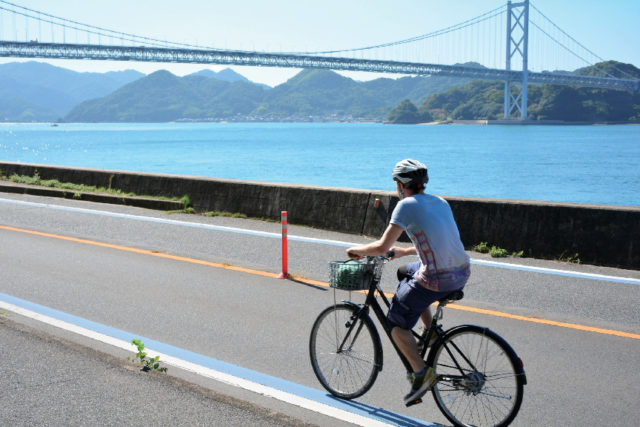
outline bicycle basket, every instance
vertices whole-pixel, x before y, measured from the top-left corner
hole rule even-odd
[[[330,287],[345,290],[364,290],[368,289],[374,277],[379,281],[382,270],[382,263],[374,262],[369,263],[361,261],[351,260],[347,261],[330,261]]]

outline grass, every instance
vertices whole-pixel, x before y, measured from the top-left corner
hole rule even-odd
[[[63,182],[55,179],[45,180],[40,177],[38,172],[36,170],[34,176],[19,175],[14,173],[9,177],[1,176],[1,179],[23,184],[41,186],[51,188],[55,188],[74,191],[75,193],[86,192],[108,193],[109,194],[125,196],[135,196],[135,194],[130,192],[126,193],[121,190],[117,189],[102,187],[90,186],[82,184],[78,184]]]
[[[16,183],[46,187],[72,191],[74,192],[73,199],[81,199],[81,192],[102,193],[112,195],[127,197],[137,197],[150,198],[164,200],[178,201],[182,203],[185,211],[191,209],[191,201],[188,195],[180,197],[153,196],[147,195],[138,195],[132,192],[125,192],[119,189],[110,188],[113,178],[112,174],[109,180],[109,187],[101,187],[70,183],[66,182],[61,182],[55,179],[46,180],[41,178],[37,170],[33,176],[29,176],[14,174],[8,177],[0,174],[0,179]]]
[[[568,263],[581,264],[581,262],[580,257],[578,253],[570,254],[565,251],[563,252],[562,252],[558,258],[559,261],[567,262]]]
[[[275,223],[279,223],[281,220],[272,218],[264,217],[250,217],[245,214],[241,213],[235,213],[224,211],[210,211],[203,213],[204,216],[211,217],[218,217],[216,216],[225,217],[247,219],[251,219],[266,222]]]
[[[482,242],[472,247],[472,250],[481,253],[488,253],[492,257],[505,257],[509,256],[521,258],[526,257],[524,249],[510,254],[506,249],[500,248],[494,245],[490,245],[486,242]],[[571,253],[567,251],[564,251],[557,257],[555,259],[562,262],[581,264],[581,260],[578,253]],[[531,250],[529,250],[529,254],[531,254]]]
[[[516,252],[509,253],[509,251],[503,248],[498,247],[494,245],[490,245],[486,242],[480,242],[479,244],[475,245],[472,249],[477,252],[482,253],[488,253],[492,257],[496,258],[501,257],[506,257],[510,256],[522,258],[525,256],[523,250]]]
[[[247,215],[240,213],[234,213],[223,211],[210,211],[204,213],[204,216],[211,217],[215,217],[219,216],[224,217],[238,218],[247,219]]]
[[[196,212],[194,208],[190,207],[187,207],[189,208],[185,208],[176,210],[170,210],[166,211],[166,214],[180,214],[178,213],[185,214],[195,214]]]
[[[81,199],[81,192],[101,193],[125,197],[135,197],[152,198],[160,200],[180,201],[184,207],[181,209],[167,211],[167,214],[185,213],[190,214],[196,214],[189,196],[175,197],[158,196],[138,195],[132,192],[126,192],[111,187],[114,175],[109,176],[109,187],[100,187],[64,182],[55,179],[47,180],[41,178],[37,170],[36,170],[33,176],[29,176],[14,174],[9,177],[3,176],[0,170],[0,180],[4,180],[17,183],[29,185],[33,185],[72,191],[74,199]],[[244,219],[250,218],[245,214],[222,211],[211,211],[203,214],[208,217],[213,217],[217,216]],[[253,219],[269,222],[280,222],[276,219],[261,217],[250,217]]]

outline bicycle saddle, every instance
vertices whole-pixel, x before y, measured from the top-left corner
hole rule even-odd
[[[449,302],[461,300],[464,296],[464,292],[462,290],[458,290],[452,292],[439,300],[440,303],[444,303]]]

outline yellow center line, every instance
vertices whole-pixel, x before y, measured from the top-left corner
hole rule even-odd
[[[235,271],[272,278],[277,278],[279,274],[257,270],[234,266],[222,263],[217,263],[180,256],[166,254],[155,251],[141,249],[60,235],[0,225],[0,229],[24,233],[68,241],[102,247],[157,257],[178,261]],[[454,303],[447,306],[450,308],[480,314],[510,319],[571,329],[615,336],[640,340],[640,334],[637,334],[570,323],[562,322],[527,316],[517,315],[493,310],[483,309]],[[304,278],[306,279],[295,279],[296,281],[329,288],[329,283]],[[390,298],[394,294],[385,294]]]
[[[41,232],[0,225],[0,229],[24,233],[79,243],[102,247],[135,253],[168,259],[202,265],[212,267],[258,275],[268,277],[277,278],[278,274],[257,270],[240,267],[222,263],[218,263],[167,254],[156,251],[147,250],[112,244],[83,239],[60,235]]]

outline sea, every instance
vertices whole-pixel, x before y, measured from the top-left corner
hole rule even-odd
[[[395,191],[391,173],[395,163],[406,158],[418,159],[428,166],[430,180],[426,191],[437,195],[596,204],[640,207],[640,125],[576,126],[546,125],[526,126],[502,125],[392,125],[376,123],[262,123],[44,124],[0,124],[0,161],[4,161],[235,179],[256,181]]]

